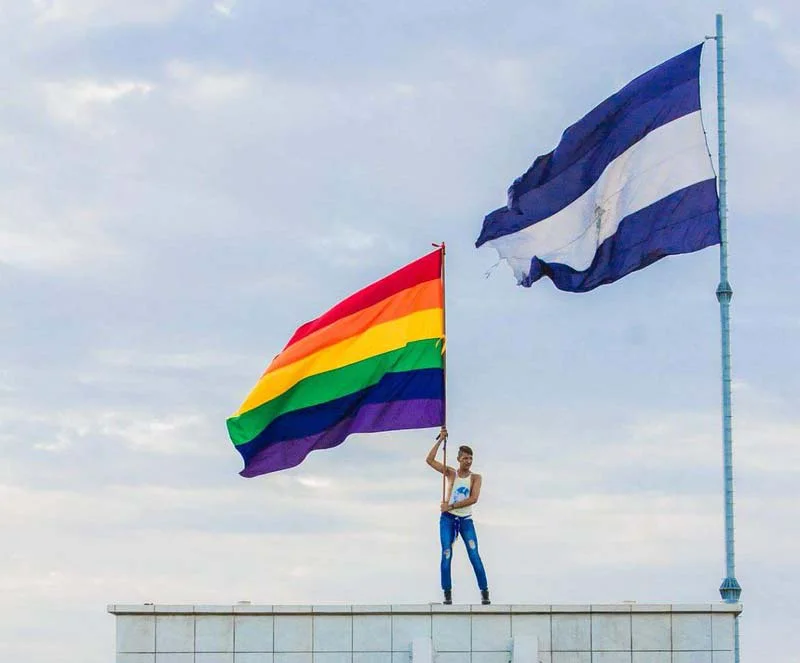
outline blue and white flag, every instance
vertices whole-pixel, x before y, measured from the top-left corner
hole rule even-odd
[[[508,205],[487,215],[475,247],[491,245],[512,268],[520,284],[527,287],[547,275],[560,290],[584,292],[617,280],[668,255],[693,252],[720,242],[720,226],[715,175],[705,138],[700,109],[699,74],[702,43],[639,76],[566,130],[554,152],[539,157],[510,187]]]

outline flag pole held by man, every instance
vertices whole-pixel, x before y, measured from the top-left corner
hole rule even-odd
[[[508,188],[508,205],[487,215],[475,246],[491,245],[513,270],[519,284],[527,287],[547,275],[561,291],[584,292],[617,280],[668,255],[693,252],[721,242],[716,181],[701,119],[699,81],[702,43],[640,75],[565,131],[556,149],[540,157]]]

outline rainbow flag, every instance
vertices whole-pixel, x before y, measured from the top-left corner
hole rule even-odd
[[[236,413],[226,421],[230,437],[246,464],[240,475],[251,477],[296,466],[313,450],[336,447],[350,434],[439,426],[444,422],[443,338],[444,334],[443,249],[439,249],[355,293],[318,318],[301,326],[269,366]]]

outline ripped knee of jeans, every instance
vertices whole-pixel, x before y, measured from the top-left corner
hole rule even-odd
[[[442,554],[445,559],[449,559],[451,555],[451,551],[448,547],[448,549],[443,550]]]
[[[477,546],[476,541],[471,539],[468,541],[468,545],[471,550],[475,550]]]

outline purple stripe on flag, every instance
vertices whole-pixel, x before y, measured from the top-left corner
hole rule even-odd
[[[440,426],[443,422],[443,401],[439,399],[414,399],[364,405],[355,416],[341,421],[323,432],[306,437],[273,443],[252,457],[240,474],[245,477],[252,477],[293,467],[299,465],[311,451],[339,446],[351,433],[364,433]]]

